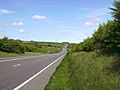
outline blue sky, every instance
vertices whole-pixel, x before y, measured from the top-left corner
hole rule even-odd
[[[80,42],[92,34],[97,29],[99,24],[108,21],[106,20],[112,19],[111,14],[110,16],[110,11],[107,7],[111,7],[113,0],[65,0],[0,0],[0,37],[7,36],[10,38],[25,40],[47,41],[62,42],[67,42],[78,43]]]

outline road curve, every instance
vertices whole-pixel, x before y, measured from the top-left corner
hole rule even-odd
[[[18,57],[4,58],[0,58],[0,90],[12,90],[16,87],[20,85],[22,83],[27,80],[41,70],[53,62],[58,58],[65,54],[66,50],[62,50],[61,52],[55,54],[51,54],[40,56],[30,56]]]

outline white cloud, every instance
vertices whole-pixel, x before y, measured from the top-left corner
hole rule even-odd
[[[20,29],[19,32],[23,33],[24,31],[24,29]]]
[[[109,12],[110,13],[110,10],[107,8],[88,9],[86,15],[83,16],[83,18],[82,18],[83,21],[82,22],[84,22],[84,24],[86,27],[92,27],[94,28],[97,27],[100,23],[106,22],[108,20],[108,18],[110,18]],[[105,17],[108,17],[108,18]],[[106,18],[106,19],[105,18]]]
[[[15,11],[13,11],[6,9],[0,9],[0,14],[6,14],[15,13]]]
[[[89,22],[85,22],[85,25],[88,26],[93,26],[95,24],[91,21],[87,21]]]
[[[24,26],[24,22],[20,21],[18,22],[14,22],[10,25],[17,27],[23,27]]]
[[[36,20],[43,20],[47,18],[46,16],[35,15],[31,17],[33,18],[31,19]]]
[[[95,26],[99,25],[102,21],[102,18],[100,17],[92,16],[94,17],[90,17],[86,18],[85,25],[85,26],[92,27],[90,26]]]

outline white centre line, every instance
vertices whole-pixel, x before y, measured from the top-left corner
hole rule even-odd
[[[11,66],[13,67],[17,67],[22,65],[20,64],[16,64],[16,65]]]
[[[23,60],[33,58],[35,57],[28,57],[26,58],[18,58],[6,60],[0,61],[0,63],[6,62],[19,60]]]
[[[13,61],[22,60],[35,58],[45,56],[49,55],[50,54],[45,54],[47,55],[35,56],[29,57],[17,58],[6,60],[0,60],[0,63],[8,62]]]

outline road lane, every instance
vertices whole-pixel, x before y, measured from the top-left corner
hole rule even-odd
[[[23,60],[27,59],[27,60],[31,58],[41,57],[39,56],[17,56],[19,57],[14,57],[4,58],[0,58],[0,62],[4,62],[13,61],[19,60]],[[43,56],[47,56],[45,55],[40,55]],[[49,54],[48,53],[48,55],[49,55]]]
[[[4,60],[0,59],[1,63],[0,61],[0,90],[11,90],[13,89],[25,81],[38,72],[54,61],[65,53],[65,51],[63,51],[61,52],[56,54],[42,55],[44,56],[28,57],[27,55],[27,59],[25,56],[25,58],[21,57],[12,58],[13,60],[9,60],[9,62],[7,58],[5,59],[6,58],[2,59]],[[14,60],[15,58],[17,60]],[[4,61],[6,62],[1,62]],[[23,59],[20,59],[21,58]],[[5,61],[6,60],[8,61]]]

